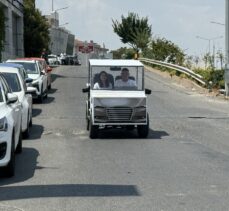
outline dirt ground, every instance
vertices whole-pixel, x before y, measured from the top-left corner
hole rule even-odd
[[[224,94],[221,94],[218,89],[214,89],[210,91],[209,89],[205,88],[202,87],[193,81],[187,78],[182,78],[175,75],[171,76],[168,72],[164,71],[165,72],[156,69],[149,66],[145,65],[146,70],[151,71],[161,76],[170,80],[174,83],[178,84],[180,86],[184,87],[184,88],[203,95],[222,100],[229,100],[229,98],[224,96]]]

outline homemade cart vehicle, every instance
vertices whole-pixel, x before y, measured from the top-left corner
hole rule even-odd
[[[144,66],[139,60],[131,60],[91,59],[89,61],[88,80],[87,87],[82,90],[84,93],[88,93],[88,98],[86,102],[86,111],[87,131],[88,129],[90,138],[97,138],[98,133],[101,129],[105,129],[117,127],[124,127],[128,129],[137,129],[139,137],[143,138],[147,137],[149,130],[149,115],[147,111],[147,94],[151,94],[151,90],[144,88]],[[106,82],[107,86],[103,86],[101,73],[105,74]]]

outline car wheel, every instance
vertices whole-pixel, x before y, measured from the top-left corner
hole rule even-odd
[[[138,132],[138,136],[141,138],[146,138],[148,136],[149,130],[149,117],[147,113],[147,124],[145,125],[138,125],[137,128]]]
[[[94,139],[98,137],[98,126],[97,125],[93,125],[91,120],[90,122],[89,120],[89,137],[92,139]]]
[[[48,90],[52,89],[51,88],[51,82],[48,86]]]
[[[33,122],[32,121],[32,115],[29,122],[29,127],[32,127]]]
[[[41,88],[41,93],[38,98],[39,102],[42,103],[43,103],[44,98],[43,95],[43,85]]]
[[[8,164],[5,169],[6,175],[7,177],[11,177],[14,176],[15,172],[15,155],[14,146],[15,144],[14,135],[13,133],[12,138],[11,151],[10,160]]]
[[[29,130],[30,125],[29,114],[28,115],[27,124],[27,128],[23,133],[23,138],[28,138],[30,133],[30,128]]]
[[[48,97],[48,90],[46,89],[44,98],[47,99]]]
[[[20,131],[18,144],[16,148],[16,153],[21,153],[22,151],[22,134]]]

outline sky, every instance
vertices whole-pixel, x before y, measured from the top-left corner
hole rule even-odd
[[[59,10],[59,24],[70,23],[65,26],[78,39],[84,41],[88,41],[92,40],[102,46],[104,42],[106,48],[110,50],[115,50],[126,45],[123,44],[117,34],[113,33],[112,23],[112,19],[120,21],[122,15],[127,16],[129,12],[137,13],[141,17],[147,17],[152,28],[152,37],[157,37],[164,38],[171,41],[183,49],[186,54],[191,55],[199,56],[203,55],[209,51],[209,42],[207,39],[210,39],[210,48],[213,52],[213,42],[216,51],[221,50],[224,54],[225,32],[225,28],[223,25],[211,23],[212,22],[225,23],[225,0],[80,0],[36,0],[36,7],[42,12],[42,16],[52,13],[52,2],[55,10],[65,7],[69,7],[67,9]],[[206,39],[197,38],[198,36]]]

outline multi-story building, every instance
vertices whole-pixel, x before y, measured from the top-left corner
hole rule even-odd
[[[5,37],[4,48],[2,54],[2,59],[3,61],[10,58],[21,57],[25,56],[24,55],[24,33],[23,12],[23,0],[0,0],[0,7],[2,7],[4,12],[5,18]]]
[[[59,55],[62,53],[69,54],[67,55],[71,55],[73,54],[74,46],[74,41],[75,37],[71,32],[60,25],[59,24],[59,14],[55,11],[51,13],[51,14],[46,16],[47,19],[50,25],[49,31],[50,35],[50,44],[49,48],[52,54]]]

